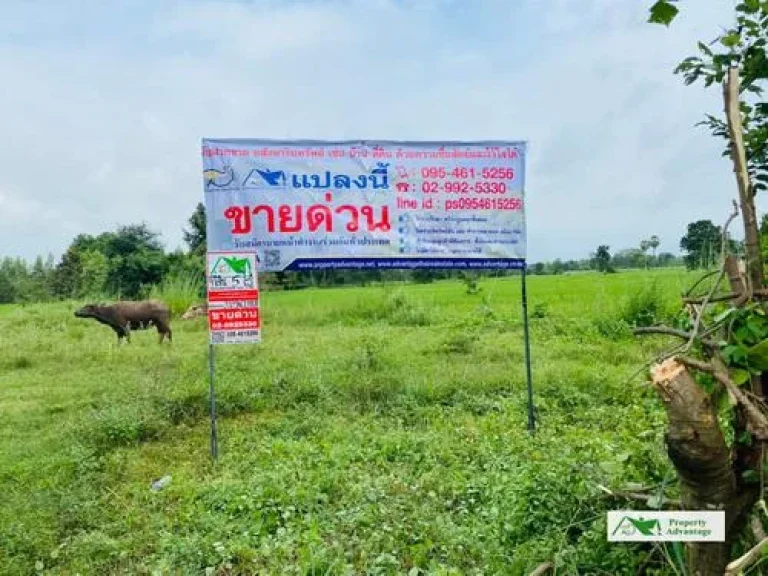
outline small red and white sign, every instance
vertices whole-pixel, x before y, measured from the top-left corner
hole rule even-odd
[[[255,254],[242,253],[208,252],[207,259],[208,313],[210,338],[211,344],[256,343],[261,341],[261,331],[258,282]]]

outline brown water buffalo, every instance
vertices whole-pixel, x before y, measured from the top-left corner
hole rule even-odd
[[[207,316],[208,307],[206,302],[201,304],[195,304],[190,306],[187,310],[181,317],[181,319],[186,320]]]
[[[119,344],[124,336],[130,344],[130,331],[147,329],[155,325],[159,335],[160,344],[166,336],[171,343],[172,339],[172,331],[170,327],[171,314],[169,308],[162,302],[158,300],[147,300],[143,301],[121,301],[108,305],[89,304],[74,312],[75,316],[79,318],[92,318],[110,327],[116,332]]]

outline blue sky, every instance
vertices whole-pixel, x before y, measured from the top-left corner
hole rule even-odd
[[[711,40],[732,18],[732,0],[686,1],[680,18],[668,29],[646,23],[649,0],[461,0],[126,1],[4,0],[0,34],[1,107],[5,137],[0,142],[0,255],[31,257],[50,252],[58,256],[77,232],[98,233],[124,223],[146,221],[171,249],[181,244],[181,229],[202,195],[199,150],[201,137],[455,139],[525,139],[531,143],[527,178],[529,259],[578,258],[605,242],[615,250],[636,245],[651,233],[661,236],[661,249],[675,252],[688,222],[700,218],[724,221],[736,190],[730,163],[720,155],[722,144],[694,125],[706,113],[721,114],[720,90],[688,87],[671,72],[677,62],[694,52],[697,40]]]

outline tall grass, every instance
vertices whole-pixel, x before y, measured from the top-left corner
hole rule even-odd
[[[203,279],[201,275],[190,273],[168,276],[160,285],[153,286],[149,292],[149,296],[163,301],[170,307],[174,316],[182,314],[193,304],[199,301],[203,283]]]

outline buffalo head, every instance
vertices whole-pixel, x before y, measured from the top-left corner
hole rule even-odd
[[[74,312],[74,315],[79,318],[89,318],[97,316],[97,305],[93,304],[88,304]]]

